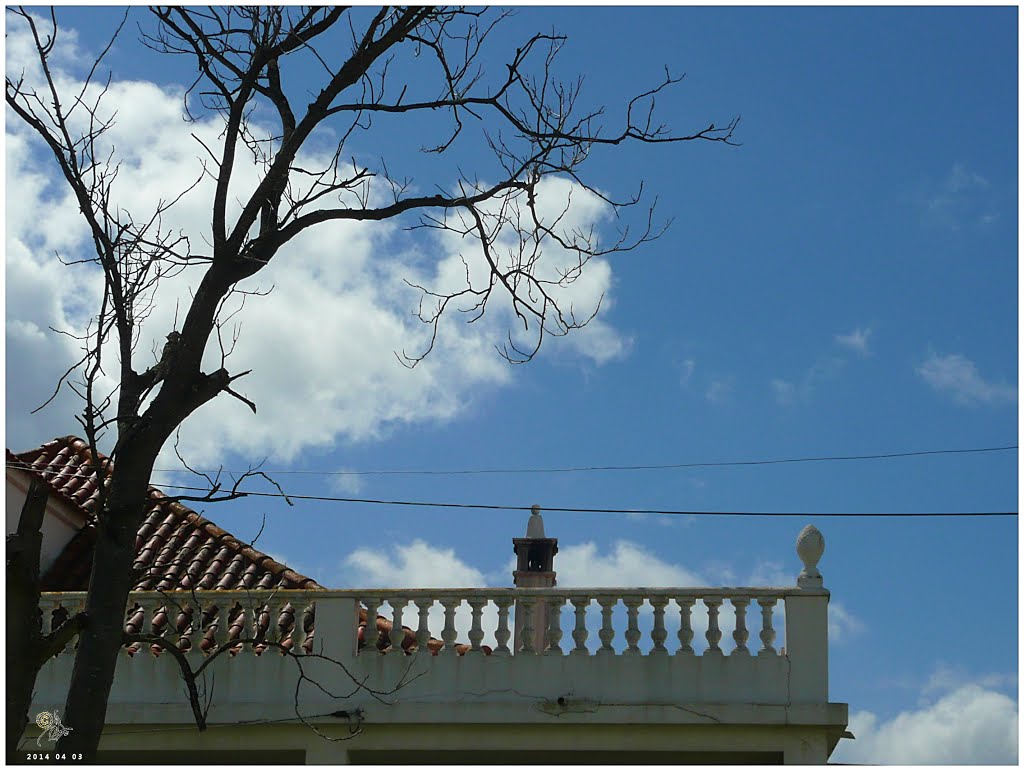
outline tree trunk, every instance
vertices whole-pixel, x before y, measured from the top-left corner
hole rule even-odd
[[[131,469],[133,479],[126,487],[137,494],[118,494],[115,490],[117,480],[111,479],[111,492],[99,520],[85,612],[89,623],[80,635],[62,724],[72,731],[59,740],[56,749],[61,754],[80,753],[84,762],[94,762],[105,721],[107,704],[123,639],[127,598],[132,586],[132,570],[138,524],[143,513],[148,474],[143,475],[139,484],[138,469]]]
[[[7,538],[6,663],[7,763],[14,763],[18,746],[29,720],[28,714],[36,678],[39,670],[41,631],[36,622],[39,613],[40,579],[41,528],[50,487],[43,481],[32,478],[20,516],[16,534]]]

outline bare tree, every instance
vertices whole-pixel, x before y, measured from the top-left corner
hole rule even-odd
[[[156,209],[139,218],[116,203],[118,156],[105,137],[114,120],[102,104],[108,85],[95,80],[110,45],[96,61],[78,94],[62,94],[51,65],[57,30],[55,15],[45,24],[20,8],[8,12],[31,33],[42,74],[39,83],[9,72],[6,81],[7,106],[48,146],[89,227],[94,253],[84,258],[102,268],[105,291],[83,345],[83,357],[57,385],[76,388],[85,402],[80,420],[93,452],[105,430],[113,429],[112,469],[97,509],[97,537],[85,613],[64,717],[75,731],[60,740],[58,750],[95,758],[118,650],[124,642],[125,606],[131,584],[135,534],[144,512],[150,475],[159,450],[191,414],[222,393],[240,399],[255,412],[256,406],[232,387],[246,372],[229,372],[223,331],[225,300],[240,291],[239,283],[265,269],[295,236],[326,222],[404,219],[410,226],[440,229],[473,241],[483,272],[467,271],[463,288],[421,286],[419,317],[433,332],[425,349],[399,355],[411,367],[432,349],[442,317],[456,308],[474,321],[498,301],[512,308],[516,326],[498,352],[515,364],[531,360],[547,335],[564,335],[585,325],[594,315],[579,316],[559,298],[593,257],[634,248],[660,235],[649,208],[641,207],[637,232],[623,228],[609,244],[541,213],[536,201],[544,179],[558,176],[606,201],[618,215],[641,203],[640,195],[613,201],[581,176],[592,151],[628,143],[731,142],[737,120],[678,136],[654,118],[655,98],[680,80],[666,71],[662,80],[627,103],[620,127],[605,129],[603,110],[580,107],[583,81],[561,82],[553,74],[563,35],[534,34],[490,72],[492,32],[506,13],[458,8],[396,7],[350,9],[335,7],[153,8],[142,40],[158,53],[190,58],[197,70],[183,105],[187,119],[218,117],[223,129],[216,144],[197,139],[197,153],[214,188],[207,250],[165,226],[166,215],[187,190],[170,190]],[[461,160],[469,140],[489,148],[490,165],[436,184],[432,194],[414,194],[409,181],[393,172],[384,158],[373,167],[350,156],[351,141],[385,116],[413,121],[445,114],[449,128],[423,151]],[[196,267],[203,275],[191,298],[178,298],[185,311],[151,366],[138,365],[139,322],[152,310],[156,288],[168,275]],[[306,169],[300,155],[314,137],[335,136],[335,149],[327,165]],[[540,269],[545,248],[568,251],[574,261],[552,275]],[[260,176],[254,188],[236,201],[239,170],[255,164]],[[404,81],[393,73],[412,60],[434,77]],[[302,61],[314,65],[320,80],[296,85],[290,78]],[[105,368],[117,372],[114,392],[98,393],[99,374]],[[220,367],[203,371],[204,352],[220,343]],[[255,110],[275,127],[264,134],[251,119]]]

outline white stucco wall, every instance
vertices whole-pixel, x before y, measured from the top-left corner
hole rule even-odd
[[[40,565],[40,574],[44,575],[70,540],[86,522],[80,510],[67,504],[51,495],[48,500],[42,528],[42,541]],[[16,531],[20,514],[26,498],[31,475],[23,471],[8,469],[6,473],[6,521],[7,533],[12,533]]]

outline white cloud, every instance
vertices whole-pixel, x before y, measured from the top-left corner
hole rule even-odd
[[[944,191],[953,194],[976,189],[985,189],[989,187],[989,181],[979,174],[969,169],[962,163],[955,163],[943,184]]]
[[[723,562],[707,565],[707,572],[696,572],[684,566],[666,561],[641,545],[620,539],[605,551],[592,541],[562,547],[555,561],[559,588],[619,588],[696,587],[716,585],[791,586],[796,582],[779,563],[757,560],[749,573],[739,574],[733,565]],[[386,551],[359,548],[343,559],[334,584],[352,587],[458,588],[487,587],[489,576],[506,576],[516,567],[514,558],[490,575],[462,560],[453,549],[418,540],[390,548]],[[862,627],[861,623],[834,601],[830,606],[830,636],[842,640]],[[700,601],[691,609],[692,645],[698,653],[707,647],[708,611]],[[719,626],[722,633],[721,648],[728,653],[734,648],[735,612],[730,602],[720,607]],[[748,645],[753,652],[760,648],[761,613],[756,604],[747,608]],[[673,599],[666,608],[665,622],[670,650],[676,649],[680,618],[679,608]],[[653,608],[646,603],[640,608],[641,650],[651,646],[650,632],[653,627]],[[497,619],[496,607],[491,603],[483,609],[482,624],[486,644],[493,645]],[[785,606],[781,602],[774,607],[775,648],[785,646]],[[613,626],[617,631],[613,645],[620,650],[624,645],[625,607],[618,602],[613,613]],[[596,630],[600,628],[600,608],[593,601],[588,610],[589,648],[599,645]],[[472,623],[469,607],[463,604],[455,614],[459,640],[464,641]],[[445,624],[440,605],[435,605],[429,613],[429,627],[436,638]],[[562,614],[563,646],[574,624],[571,605],[567,604]],[[411,628],[416,627],[415,609],[408,605],[402,622]],[[390,619],[390,606],[385,603],[379,612]]]
[[[796,399],[796,387],[792,382],[782,379],[773,379],[771,382],[771,387],[776,399],[777,403],[783,406],[788,406],[793,404]]]
[[[688,386],[691,379],[694,373],[696,365],[695,359],[691,358],[687,358],[679,365],[680,371],[680,383],[684,388]]]
[[[408,588],[467,587],[482,587],[486,585],[483,573],[459,559],[453,549],[431,545],[418,539],[407,545],[394,546],[384,550],[360,548],[348,555],[342,563],[345,585],[366,588],[389,586]]]
[[[828,610],[828,632],[830,644],[839,644],[847,642],[851,636],[855,636],[861,633],[865,627],[863,622],[849,611],[838,601],[831,599]]]
[[[730,376],[712,381],[706,390],[705,395],[706,399],[711,402],[717,404],[723,404],[730,401],[735,391],[735,377],[730,375]]]
[[[858,711],[851,715],[849,727],[857,740],[842,740],[831,758],[832,762],[905,765],[944,764],[1016,764],[1018,760],[1018,708],[1016,702],[1007,695],[975,683],[962,685],[916,710],[905,711],[888,720],[881,719],[871,711]]]
[[[453,549],[429,544],[418,539],[409,544],[391,547],[387,551],[360,547],[342,560],[340,580],[341,585],[357,588],[395,587],[402,588],[480,588],[488,586],[485,575],[459,558]],[[493,634],[497,627],[497,607],[489,602],[481,614],[481,625],[485,633],[482,643],[493,647],[497,644]],[[467,634],[472,625],[471,608],[464,602],[456,611],[455,622],[459,643],[468,642]],[[428,613],[428,626],[434,639],[440,639],[445,623],[443,610],[440,603],[435,603]],[[410,603],[403,609],[402,624],[412,630],[418,627],[417,607]],[[377,611],[389,621],[392,617],[391,604],[386,603]],[[514,612],[510,612],[510,629],[514,621]]]
[[[869,338],[872,332],[871,328],[857,328],[847,334],[839,334],[835,335],[835,339],[836,343],[852,350],[862,357],[870,356],[871,352],[869,348]]]
[[[354,495],[360,492],[364,489],[364,484],[362,476],[352,473],[353,469],[341,468],[328,478],[329,487],[336,492]]]
[[[770,381],[770,387],[776,401],[780,406],[790,406],[799,402],[805,402],[809,400],[818,386],[822,383],[837,377],[847,364],[847,360],[843,357],[827,354],[821,356],[796,379],[775,378]]]
[[[923,220],[926,224],[957,232],[966,224],[984,228],[991,226],[999,218],[999,212],[992,209],[996,202],[989,180],[961,162],[956,162],[944,178],[923,196]]]
[[[593,541],[562,548],[555,561],[559,585],[569,587],[624,587],[695,586],[704,585],[698,575],[680,566],[665,562],[641,546],[627,541],[617,541],[608,554],[601,554]]]
[[[986,381],[981,375],[973,361],[960,354],[952,354],[946,355],[931,354],[915,371],[935,390],[948,394],[958,403],[973,406],[981,404],[995,405],[1012,403],[1017,400],[1017,388],[1006,383]]]
[[[221,395],[181,428],[181,451],[194,467],[215,466],[229,449],[246,459],[269,457],[286,463],[308,448],[331,448],[340,441],[372,441],[405,424],[452,421],[513,379],[513,371],[493,349],[504,340],[512,308],[496,296],[482,322],[466,326],[455,312],[443,325],[434,353],[412,371],[399,364],[394,352],[425,350],[431,330],[410,315],[420,296],[402,283],[403,277],[439,289],[466,278],[461,256],[466,256],[476,277],[481,269],[479,251],[449,234],[412,240],[394,224],[331,223],[304,232],[242,289],[274,289],[266,297],[249,297],[238,316],[240,337],[227,365],[233,371],[254,370],[234,387],[258,405],[258,418],[241,402]],[[84,222],[37,138],[16,121],[7,121],[7,188],[19,192],[6,198],[8,443],[25,447],[76,429],[77,397],[67,392],[39,416],[28,417],[78,354],[79,343],[51,332],[50,327],[81,335],[98,302],[100,283],[94,266],[64,267],[54,256],[54,249],[73,259],[90,254]],[[144,81],[113,81],[105,100],[118,118],[106,136],[122,157],[114,199],[140,217],[199,178],[201,149],[192,134],[215,147],[220,128],[214,121],[183,122],[180,89],[164,88]],[[586,233],[613,214],[605,202],[563,179],[547,179],[538,194],[539,214],[550,219],[564,211],[561,227]],[[167,332],[179,323],[202,271],[192,270],[164,281],[137,348],[137,368],[147,367]],[[625,356],[631,344],[603,316],[565,338],[545,341],[547,355],[571,354],[599,365]],[[565,310],[586,318],[596,307],[610,308],[614,276],[608,260],[593,259],[574,282],[555,290]],[[165,227],[184,232],[198,251],[208,239],[211,184],[208,179],[195,188],[165,219]],[[31,53],[19,24],[7,36],[7,70],[26,69],[32,79]],[[571,268],[571,253],[549,248],[537,266],[550,279]],[[240,198],[257,183],[256,168],[240,165],[233,178],[233,193]],[[58,42],[58,62],[76,62],[73,55],[74,35],[66,35]],[[77,85],[75,74],[58,68],[59,85],[69,91]],[[219,366],[219,348],[214,340],[207,352],[209,367]],[[512,249],[512,233],[500,236],[497,251]],[[322,158],[310,151],[301,164],[313,168]],[[169,449],[157,465],[177,465]]]

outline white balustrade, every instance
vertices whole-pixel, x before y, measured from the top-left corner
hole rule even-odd
[[[390,635],[390,646],[387,653],[403,653],[402,644],[405,638],[404,631],[402,624],[402,613],[406,603],[404,599],[396,598],[388,600],[392,607],[392,629]]]
[[[624,635],[627,643],[627,647],[623,652],[624,655],[640,655],[641,652],[638,646],[641,636],[638,624],[638,620],[639,608],[643,601],[643,597],[633,596],[630,596],[622,598],[627,610],[627,629]]]
[[[776,634],[773,625],[773,610],[777,600],[773,597],[762,597],[757,600],[761,608],[762,618],[762,629],[759,636],[762,642],[762,647],[758,652],[758,656],[777,655],[774,645]]]
[[[686,596],[676,597],[676,602],[680,611],[680,629],[677,636],[680,643],[677,655],[694,655],[694,650],[691,645],[694,635],[691,623],[691,617],[692,609],[696,601],[694,597]]]
[[[586,626],[586,616],[587,610],[590,604],[590,596],[585,597],[573,598],[571,600],[574,607],[575,619],[575,625],[572,635],[573,639],[576,644],[571,653],[573,655],[589,655],[589,651],[585,644],[588,637],[588,632]]]
[[[390,606],[391,642],[385,653],[404,653],[404,625],[414,629],[416,653],[454,656],[463,642],[468,653],[496,656],[714,656],[746,657],[754,653],[750,637],[760,642],[757,657],[778,657],[778,631],[773,623],[776,609],[798,597],[808,602],[822,596],[827,605],[827,592],[813,587],[743,587],[739,588],[535,589],[495,588],[444,590],[398,589],[381,595],[349,590],[328,591],[133,593],[127,621],[134,621],[140,634],[156,635],[197,655],[208,655],[230,641],[233,627],[244,640],[262,639],[276,647],[291,639],[290,653],[302,656],[308,632],[306,614],[314,610],[317,597],[347,598],[365,608],[366,618],[360,654],[379,653],[378,613],[385,601]],[[84,607],[85,592],[44,594],[40,598],[41,629],[46,634]],[[317,642],[335,646],[337,650],[354,649],[356,623],[352,623],[352,641],[322,639],[314,620],[311,625]],[[522,614],[523,628],[518,650],[511,650],[511,608]],[[440,603],[442,623],[430,612],[436,601]],[[695,633],[705,639],[707,645],[694,650]],[[73,653],[78,641],[71,639],[61,653]],[[546,628],[535,630],[535,619],[546,617]],[[234,654],[252,651],[252,644],[233,649]],[[600,612],[588,618],[591,602]],[[412,622],[404,611],[415,606]]]
[[[521,647],[515,652],[519,654],[528,655],[536,653],[534,649],[534,638],[533,613],[536,602],[533,596],[526,595],[521,599],[519,606],[523,615],[522,638]]]
[[[708,647],[703,655],[722,655],[722,651],[719,645],[722,637],[722,633],[719,626],[719,609],[723,600],[719,597],[706,597],[702,599],[708,611],[708,629],[705,635],[708,642]]]
[[[601,646],[596,653],[599,655],[614,655],[615,653],[612,643],[614,636],[614,629],[612,625],[612,615],[614,607],[617,602],[617,597],[612,597],[604,596],[597,598],[601,608],[602,625],[598,635],[601,642]]]
[[[488,601],[482,598],[474,598],[468,600],[472,613],[472,627],[469,633],[470,645],[470,652],[475,653],[483,653],[481,645],[484,636],[484,632],[482,628],[482,612]]]
[[[749,655],[749,650],[747,647],[747,641],[749,637],[749,633],[746,627],[746,610],[749,603],[749,598],[743,597],[733,597],[729,599],[735,610],[735,630],[733,633],[733,637],[735,644],[735,648],[731,655]]]
[[[304,628],[304,622],[306,610],[304,601],[292,602],[294,621],[290,632],[290,636],[292,643],[290,650],[293,655],[305,655],[305,651],[303,646],[306,636]]]
[[[428,645],[430,639],[429,622],[429,611],[433,604],[433,598],[429,597],[416,599],[415,603],[418,610],[418,624],[416,634],[417,653],[429,655],[430,651]]]
[[[385,596],[350,590],[257,592],[133,593],[127,620],[138,624],[137,632],[161,637],[197,654],[208,655],[231,640],[232,627],[237,627],[236,638],[281,646],[290,638],[292,655],[303,655],[307,635],[306,614],[313,613],[314,636],[317,597],[348,598],[366,608],[361,654],[380,653],[379,611],[386,602],[392,608],[386,613],[392,626],[387,654],[403,652],[405,610],[417,608],[409,627],[415,629],[415,651],[422,654],[458,655],[457,645],[467,643],[467,652],[497,656],[579,656],[604,655],[749,656],[751,634],[761,641],[757,656],[777,656],[774,610],[794,597],[828,596],[814,589],[745,587],[736,589],[707,588],[667,589],[532,589],[392,590]],[[42,632],[47,633],[84,607],[85,592],[41,595],[40,606]],[[511,609],[517,604],[524,623],[518,651],[511,650]],[[431,608],[438,601],[444,626],[431,629]],[[599,609],[599,625],[588,626],[588,610],[593,602]],[[707,642],[705,649],[694,651],[695,626]],[[468,623],[461,634],[456,627],[456,616],[464,613]],[[563,610],[571,610],[572,627],[563,630]],[[723,625],[731,638],[729,649],[723,651]],[[535,619],[546,615],[547,627],[535,630]],[[73,638],[62,652],[73,653],[76,642]],[[200,651],[204,638],[213,643],[206,652]],[[571,646],[563,647],[562,640],[571,636]],[[234,653],[255,647],[249,643]],[[496,612],[485,612],[492,602]],[[290,607],[293,622],[287,622]],[[761,613],[749,612],[752,605]]]
[[[379,638],[379,630],[377,624],[378,609],[382,601],[375,597],[368,597],[363,600],[366,607],[366,623],[364,629],[363,644],[363,651],[371,654],[377,652],[377,645]]]
[[[508,646],[508,642],[512,634],[509,625],[509,610],[513,604],[514,600],[511,596],[506,595],[501,597],[495,598],[495,603],[498,609],[498,625],[495,634],[497,645],[492,655],[501,656],[510,656],[511,652]]]
[[[440,636],[444,644],[440,652],[444,655],[457,655],[456,645],[457,631],[455,625],[455,615],[458,607],[461,603],[461,599],[450,597],[446,597],[440,600],[444,610],[444,616],[445,624]]]
[[[668,651],[664,644],[667,638],[667,631],[665,627],[665,608],[669,601],[667,597],[650,598],[650,603],[653,608],[654,616],[654,628],[651,634],[653,643],[653,647],[650,651],[651,655],[667,655]]]
[[[545,655],[555,655],[562,656],[563,652],[560,646],[560,642],[563,635],[561,628],[561,610],[565,601],[565,597],[552,597],[547,600],[548,629],[545,632]]]

